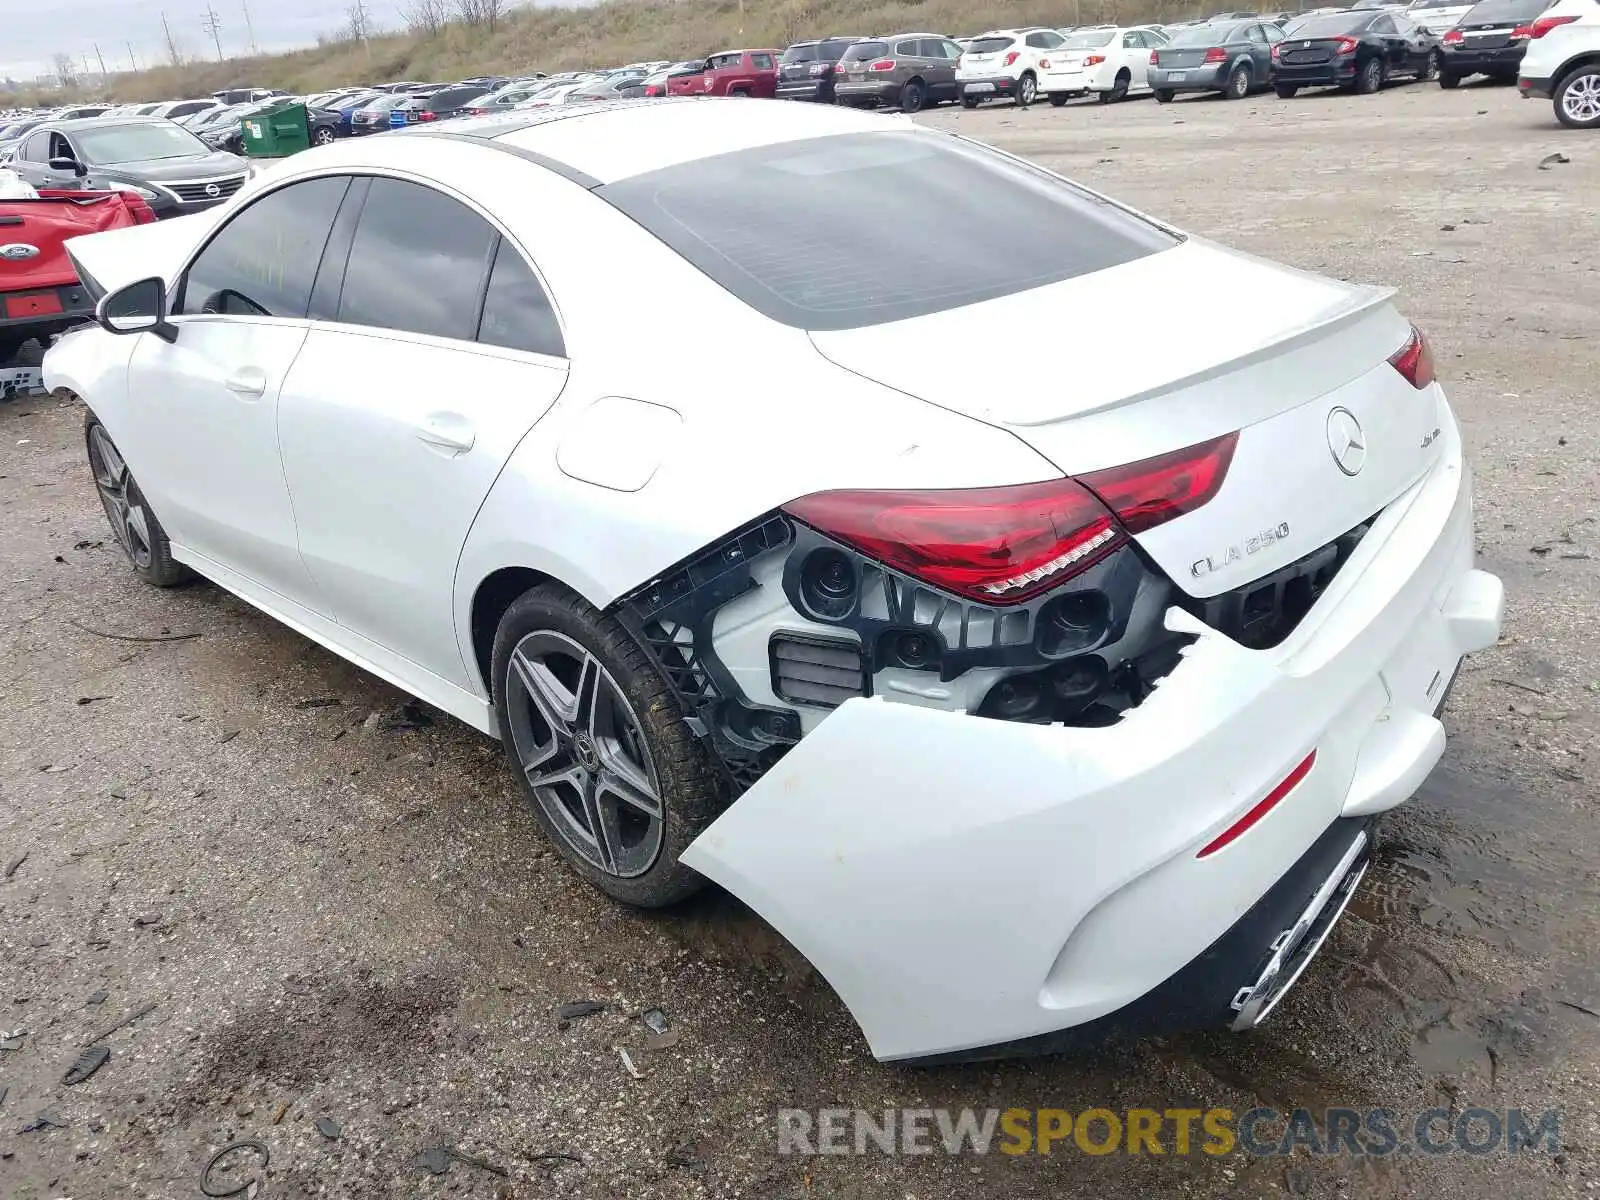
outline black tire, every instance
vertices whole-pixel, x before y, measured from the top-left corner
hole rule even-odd
[[[718,814],[721,796],[716,771],[699,739],[690,732],[672,690],[622,624],[559,585],[550,582],[531,588],[513,603],[498,624],[491,659],[493,698],[507,760],[546,835],[576,873],[613,898],[640,907],[654,908],[674,904],[699,890],[707,881],[679,861],[681,854]],[[652,823],[653,851],[645,855],[648,865],[624,875],[603,868],[584,856],[546,808],[552,797],[542,798],[531,784],[518,747],[519,737],[527,748],[537,744],[537,731],[531,727],[525,684],[509,685],[513,654],[521,647],[565,643],[582,648],[605,674],[595,676],[594,697],[604,683],[622,701],[633,728],[635,766],[659,793],[659,819]],[[597,764],[607,761],[594,750],[601,738],[588,739],[588,753]],[[576,765],[583,756],[576,738],[570,752]],[[606,755],[614,755],[624,740],[620,735]],[[604,774],[604,766],[595,766],[595,779]]]
[[[1359,67],[1354,87],[1357,94],[1366,95],[1375,94],[1383,88],[1387,75],[1384,63],[1376,57],[1370,57]]]
[[[1600,96],[1600,63],[1589,63],[1576,68],[1561,78],[1552,90],[1552,101],[1556,117],[1564,127],[1589,129],[1600,127],[1600,107],[1596,106],[1595,97]]]
[[[752,94],[748,88],[740,87],[731,89],[728,94],[731,97],[749,98]]]
[[[1067,103],[1069,96],[1064,93],[1051,93],[1047,96],[1052,107],[1062,107]]]
[[[1098,102],[1102,104],[1119,102],[1126,99],[1131,81],[1131,75],[1125,70],[1121,70],[1115,78],[1113,88],[1107,92],[1098,93]]]
[[[28,339],[24,337],[13,335],[0,335],[0,366],[5,366],[17,357],[21,349],[26,343]]]
[[[176,586],[194,578],[191,570],[173,559],[168,537],[106,429],[91,411],[85,415],[85,444],[93,479],[114,536],[126,554],[137,576],[150,585],[165,588]]]
[[[1431,82],[1438,76],[1440,69],[1440,57],[1438,52],[1429,54],[1424,65],[1418,72],[1416,77],[1419,82]]]
[[[976,97],[961,96],[961,106],[966,109],[976,109],[980,103],[980,99]]]
[[[1250,92],[1253,81],[1251,67],[1246,63],[1241,62],[1235,66],[1229,75],[1223,94],[1224,98],[1228,100],[1236,100],[1245,98]]]
[[[1444,89],[1456,89],[1460,84],[1462,80],[1462,76],[1452,72],[1441,69],[1438,79],[1439,86]]]
[[[1024,72],[1017,82],[1016,103],[1018,107],[1027,108],[1033,103],[1037,95],[1037,84],[1035,76],[1030,72]]]
[[[1288,99],[1294,98],[1297,94],[1299,89],[1299,85],[1279,82],[1274,85],[1276,94],[1279,98]]]
[[[900,96],[900,108],[902,112],[909,114],[917,113],[923,109],[926,99],[926,89],[922,81],[918,79],[913,79],[904,84]]]
[[[1164,88],[1153,89],[1153,93],[1158,103],[1165,104],[1171,103],[1174,100],[1176,92],[1172,89]]]

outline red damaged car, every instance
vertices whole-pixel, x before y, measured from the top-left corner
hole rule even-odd
[[[0,200],[0,365],[12,360],[23,343],[36,338],[44,343],[51,337],[93,317],[95,300],[78,278],[63,246],[69,238],[155,221],[154,213],[142,199],[130,192],[41,190],[36,198]]]

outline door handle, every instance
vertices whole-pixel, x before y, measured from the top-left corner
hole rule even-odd
[[[264,394],[267,384],[267,379],[264,371],[255,367],[244,367],[234,372],[225,379],[225,386],[231,391],[242,396],[260,396]]]
[[[475,443],[475,431],[468,419],[460,414],[448,412],[432,412],[423,417],[416,428],[416,437],[427,445],[459,453],[469,451]]]

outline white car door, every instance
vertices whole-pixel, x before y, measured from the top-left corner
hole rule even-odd
[[[1133,30],[1122,33],[1121,42],[1124,65],[1130,72],[1130,91],[1142,90],[1148,87],[1148,75],[1150,51],[1153,45],[1147,38],[1146,32],[1139,30]]]
[[[421,182],[374,178],[353,229],[335,231],[334,243],[348,235],[349,252],[334,319],[315,322],[284,386],[279,428],[285,470],[298,521],[300,551],[342,627],[357,638],[351,648],[376,662],[395,655],[456,686],[478,694],[482,686],[462,658],[454,625],[453,590],[458,556],[480,506],[517,443],[556,401],[568,377],[563,338],[550,298],[520,249],[468,204]]]
[[[171,298],[173,342],[150,333],[138,335],[129,366],[129,428],[119,432],[119,444],[182,555],[204,573],[210,561],[256,585],[322,614],[326,611],[300,557],[293,512],[279,454],[277,422],[280,388],[308,333],[307,307],[323,250],[349,181],[341,177],[302,181],[263,194],[219,226],[174,285]]]

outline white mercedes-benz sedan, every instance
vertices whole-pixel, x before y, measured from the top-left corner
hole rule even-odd
[[[574,870],[621,901],[662,906],[712,878],[762,914],[827,976],[881,1059],[970,1058],[1081,1046],[1116,1031],[1255,1026],[1303,971],[1367,869],[1377,815],[1407,800],[1442,755],[1441,708],[1463,656],[1496,641],[1502,585],[1474,566],[1469,470],[1425,339],[1380,291],[1291,270],[1197,239],[996,149],[897,119],[820,106],[688,99],[514,113],[314,149],[288,159],[212,213],[70,243],[99,320],[49,351],[45,382],[83,399],[94,484],[137,576],[160,587],[200,574],[361,666],[498,739],[543,829]],[[1203,278],[1212,302],[1178,309],[1152,300]]]

